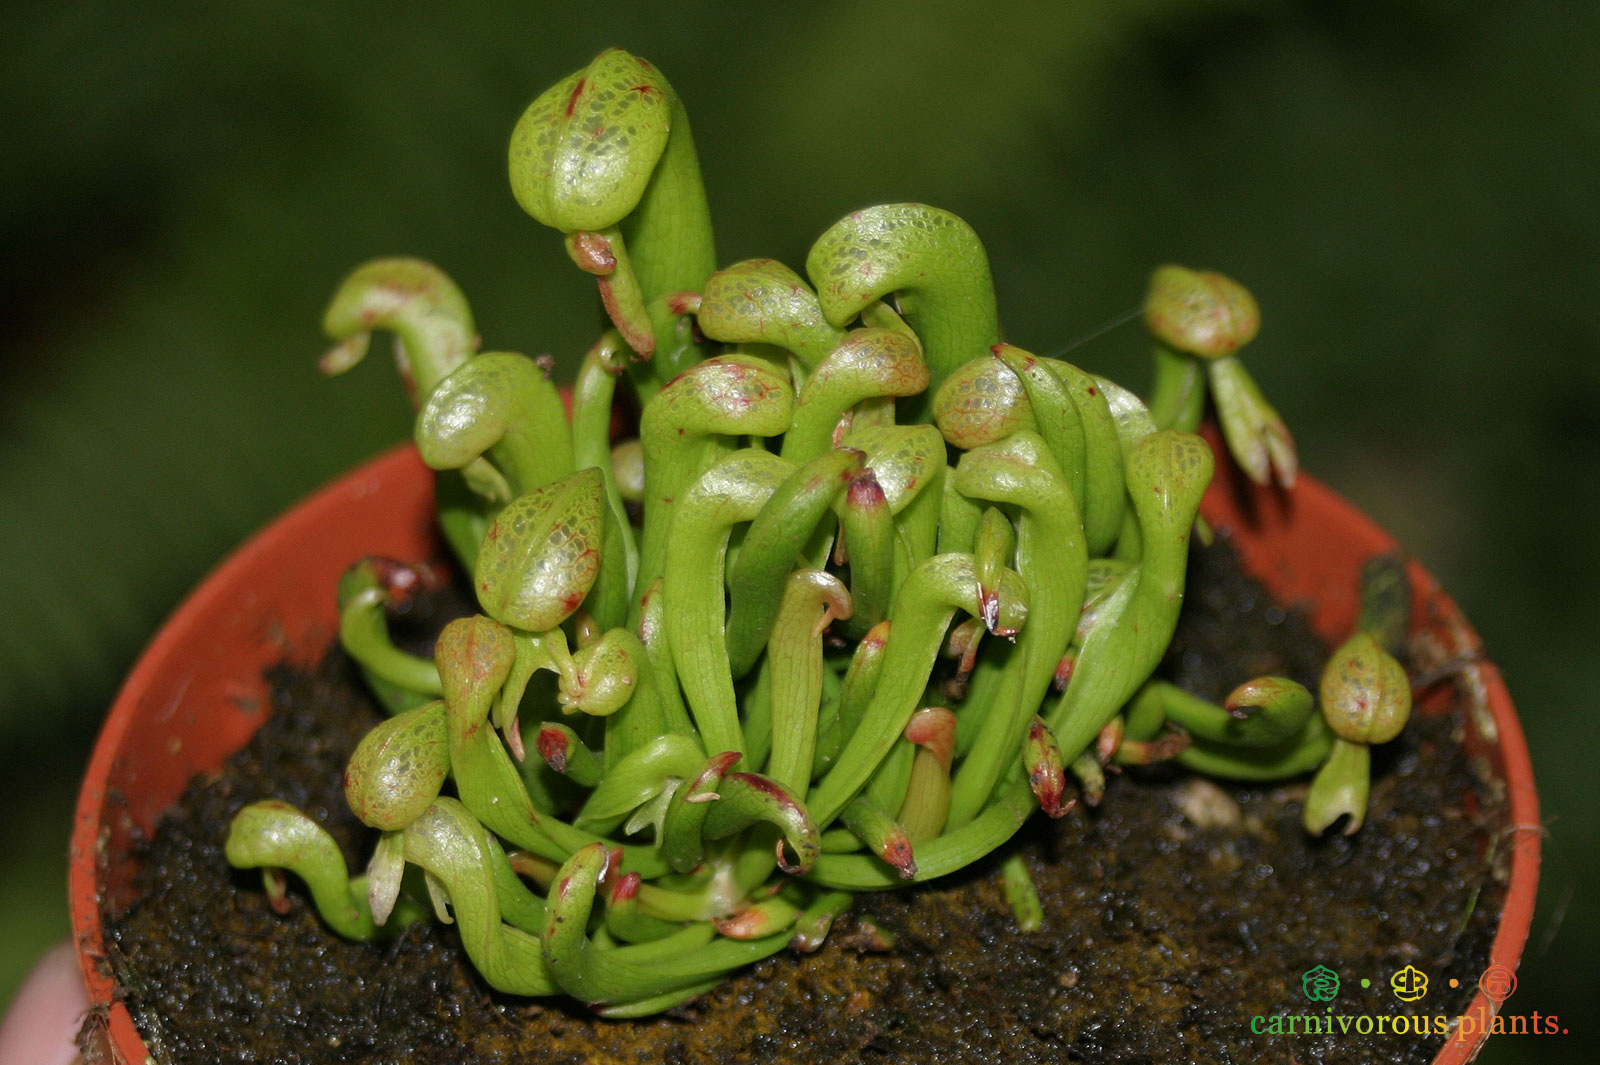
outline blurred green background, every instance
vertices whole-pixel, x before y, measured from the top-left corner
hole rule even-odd
[[[592,284],[568,265],[556,237],[519,213],[505,186],[503,150],[512,121],[539,90],[614,42],[651,57],[672,79],[693,116],[725,261],[766,254],[800,265],[813,237],[843,212],[877,200],[922,199],[961,213],[987,241],[1011,340],[1053,352],[1136,306],[1149,267],[1166,259],[1222,269],[1251,286],[1265,311],[1249,363],[1297,434],[1305,465],[1389,526],[1464,605],[1502,665],[1528,726],[1549,831],[1541,904],[1516,998],[1571,1022],[1572,1037],[1494,1040],[1481,1061],[1579,1060],[1600,1034],[1600,934],[1593,728],[1600,450],[1600,5],[1590,3],[1246,2],[751,4],[610,4],[590,15],[504,5],[13,1],[0,51],[0,292],[0,605],[0,789],[7,906],[0,910],[0,1004],[48,942],[65,935],[64,864],[74,786],[116,681],[175,602],[232,544],[320,482],[407,434],[406,410],[384,359],[330,384],[313,373],[322,304],[347,267],[376,254],[417,254],[440,263],[470,295],[487,345],[576,360],[595,332]],[[1073,359],[1143,389],[1147,373],[1137,325],[1123,325],[1074,350]]]

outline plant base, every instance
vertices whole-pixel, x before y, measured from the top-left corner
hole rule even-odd
[[[1051,1061],[1124,1062],[1186,1060],[1433,1061],[1445,1039],[1436,1035],[1275,1037],[1251,1032],[1252,1017],[1325,1011],[1302,994],[1299,974],[1320,963],[1343,977],[1336,1014],[1458,1014],[1490,957],[1507,857],[1491,845],[1507,815],[1458,743],[1458,714],[1420,718],[1381,756],[1368,824],[1357,836],[1308,841],[1299,825],[1299,788],[1223,789],[1187,776],[1150,769],[1114,776],[1103,806],[1029,824],[1020,839],[1045,905],[1043,932],[1018,933],[992,862],[927,890],[863,897],[817,956],[780,955],[675,1015],[641,1022],[600,1022],[572,1006],[505,999],[483,990],[447,927],[424,923],[389,945],[348,944],[329,935],[301,896],[288,918],[271,913],[254,877],[229,870],[220,850],[229,817],[242,803],[273,794],[325,815],[353,861],[368,850],[337,789],[346,754],[377,717],[338,653],[313,671],[284,668],[273,672],[275,711],[249,748],[212,779],[197,781],[147,849],[138,881],[144,896],[115,921],[109,943],[129,1007],[157,1061],[408,1060],[579,1062]],[[1226,662],[1242,676],[1277,670],[1314,681],[1325,651],[1298,617],[1277,607],[1221,548],[1197,554],[1187,612],[1166,671],[1194,689],[1217,698],[1238,678],[1199,672],[1208,663]],[[1409,963],[1430,976],[1434,993],[1410,1007],[1394,1001],[1388,976]],[[897,941],[892,952],[877,952],[864,917]]]

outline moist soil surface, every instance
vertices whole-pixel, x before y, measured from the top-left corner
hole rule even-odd
[[[365,865],[372,838],[347,810],[340,785],[345,759],[380,715],[337,650],[312,671],[281,667],[271,675],[276,710],[252,743],[215,775],[197,780],[143,848],[139,901],[110,919],[109,943],[124,997],[157,1062],[547,1062],[554,1063],[1071,1062],[1429,1062],[1445,1036],[1387,1033],[1288,1034],[1289,1016],[1454,1017],[1464,1009],[1489,954],[1505,873],[1493,847],[1505,810],[1458,747],[1459,716],[1415,717],[1399,739],[1376,752],[1369,820],[1357,835],[1310,840],[1299,823],[1306,781],[1241,789],[1158,768],[1114,774],[1098,808],[1080,804],[1062,820],[1032,819],[1017,837],[1044,902],[1043,931],[1018,932],[992,860],[925,889],[863,896],[815,955],[779,954],[672,1014],[642,1021],[601,1021],[573,1003],[518,1000],[489,991],[468,964],[453,927],[422,921],[386,944],[351,944],[327,932],[295,884],[288,916],[271,911],[256,874],[232,871],[222,853],[229,820],[244,803],[276,796],[318,817],[340,842],[353,869]],[[1214,700],[1249,676],[1279,672],[1313,686],[1326,652],[1298,616],[1278,606],[1219,547],[1195,550],[1185,611],[1164,674]],[[1307,1001],[1300,976],[1320,964],[1342,978],[1335,1002]],[[1389,977],[1409,964],[1430,979],[1426,998],[1397,1002]]]

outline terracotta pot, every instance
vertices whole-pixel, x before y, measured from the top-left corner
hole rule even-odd
[[[209,576],[164,626],[125,682],[97,742],[77,807],[69,882],[72,922],[91,1001],[104,1012],[111,1054],[104,1060],[144,1062],[147,1054],[125,1007],[117,1001],[104,947],[100,913],[130,901],[134,872],[129,844],[149,832],[195,774],[214,770],[253,735],[269,705],[262,670],[283,660],[311,663],[327,648],[337,629],[334,584],[352,560],[371,553],[405,559],[433,557],[441,551],[432,523],[431,477],[409,446],[382,455],[319,492],[260,532]],[[1358,572],[1365,558],[1395,548],[1391,539],[1350,505],[1308,477],[1289,495],[1249,487],[1220,462],[1218,479],[1208,494],[1203,512],[1212,526],[1230,533],[1248,571],[1266,583],[1281,602],[1309,607],[1314,628],[1331,643],[1348,635],[1358,611]],[[1497,669],[1479,657],[1478,637],[1426,571],[1410,565],[1416,603],[1412,626],[1462,658],[1464,686],[1474,698],[1466,742],[1507,786],[1514,843],[1508,896],[1492,948],[1491,963],[1515,970],[1529,929],[1540,862],[1537,799],[1523,733]],[[1483,1039],[1448,1040],[1436,1062],[1468,1062]],[[1451,693],[1442,690],[1419,705],[1423,713],[1444,713]],[[1496,1004],[1479,991],[1470,1008],[1492,1015]]]

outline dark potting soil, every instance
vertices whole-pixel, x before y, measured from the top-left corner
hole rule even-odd
[[[339,840],[353,869],[364,865],[372,839],[348,812],[339,783],[346,758],[378,715],[342,654],[332,652],[314,672],[280,667],[271,677],[276,710],[254,741],[216,776],[194,782],[142,852],[141,900],[111,920],[109,941],[125,999],[157,1062],[542,1062],[558,1063],[1067,1062],[1429,1062],[1445,1037],[1347,1032],[1287,1036],[1288,1016],[1451,1017],[1461,1013],[1488,958],[1505,874],[1493,844],[1505,813],[1459,749],[1457,715],[1413,719],[1400,739],[1375,753],[1370,820],[1356,836],[1309,840],[1299,824],[1305,783],[1239,789],[1164,770],[1116,774],[1100,807],[1029,822],[1018,838],[1044,903],[1045,929],[1029,935],[1016,930],[993,861],[921,890],[863,896],[816,955],[783,954],[739,975],[696,1002],[663,1017],[631,1022],[600,1021],[570,1002],[516,1000],[489,991],[469,966],[453,928],[425,921],[385,944],[351,944],[328,933],[296,885],[287,917],[269,909],[257,875],[232,871],[222,853],[228,823],[236,809],[257,798],[280,797],[319,818]],[[1303,622],[1239,573],[1229,550],[1196,550],[1183,622],[1163,670],[1191,690],[1217,699],[1243,678],[1276,671],[1313,684],[1325,653]],[[1307,1001],[1300,976],[1319,964],[1340,974],[1335,1002]],[[1395,1001],[1390,976],[1410,964],[1430,979],[1428,996],[1409,1004]],[[895,939],[892,950],[877,950],[864,917]]]

